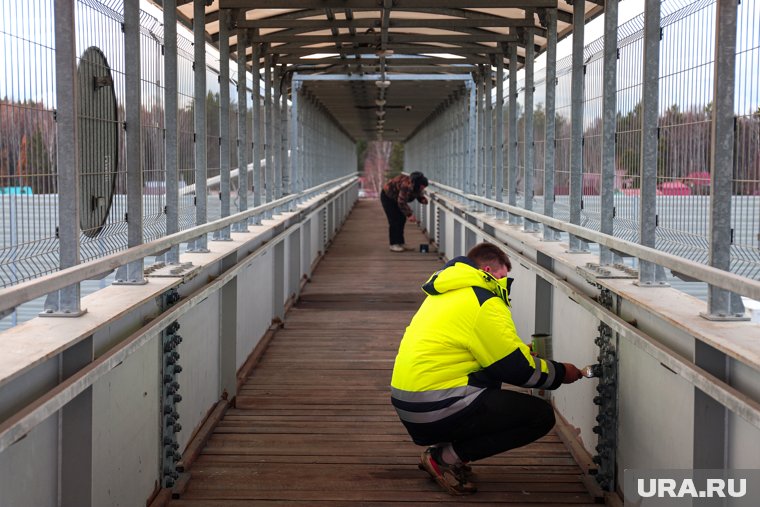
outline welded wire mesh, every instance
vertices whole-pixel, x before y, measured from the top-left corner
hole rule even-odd
[[[758,85],[758,76],[760,76],[760,0],[744,0],[739,7],[739,19],[737,31],[736,90],[735,158],[734,183],[732,206],[733,247],[731,251],[732,271],[756,279],[760,279],[760,91]]]
[[[581,195],[582,203],[581,225],[590,229],[598,231],[601,226],[601,175],[602,169],[601,160],[603,141],[603,116],[602,112],[603,92],[603,64],[602,53],[597,53],[585,62],[583,93],[583,130]]]
[[[206,134],[207,178],[218,178],[220,174],[220,164],[221,131],[220,127],[219,56],[217,51],[207,48],[206,55],[206,80],[207,84],[206,103]],[[207,218],[209,222],[221,218],[221,210],[219,194],[219,183],[207,185]]]
[[[148,242],[166,234],[166,181],[164,136],[165,122],[164,86],[163,29],[156,19],[143,13],[141,21],[141,57],[142,61],[141,78],[141,118],[143,189],[143,239]]]
[[[182,33],[181,27],[178,31],[177,45],[178,51],[177,59],[178,89],[178,115],[177,119],[178,127],[178,184],[179,192],[178,211],[179,230],[184,230],[195,226],[195,206],[194,195],[186,190],[187,186],[195,184],[195,152],[194,103],[193,44],[190,38]]]
[[[0,44],[4,49],[0,53],[0,68],[4,76],[0,81],[0,221],[2,228],[0,251],[0,286],[6,286],[58,269],[56,228],[58,221],[55,118],[56,98],[55,94],[54,25],[53,1],[35,2],[18,2],[2,0],[0,4]]]

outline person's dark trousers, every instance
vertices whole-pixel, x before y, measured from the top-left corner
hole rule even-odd
[[[389,226],[389,244],[392,245],[396,244],[401,245],[405,244],[404,237],[404,229],[406,220],[406,216],[400,210],[396,201],[386,196],[384,192],[381,192],[381,202],[387,218]]]
[[[489,389],[478,397],[472,405],[460,413],[437,422],[420,424],[403,422],[415,443],[419,445],[430,445],[446,442],[451,442],[456,453],[465,462],[478,460],[529,444],[547,434],[555,424],[554,410],[548,402],[540,398],[509,390]]]

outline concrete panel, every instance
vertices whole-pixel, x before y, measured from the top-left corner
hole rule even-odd
[[[183,315],[179,321],[181,326],[179,333],[184,339],[177,349],[181,356],[178,362],[184,369],[178,376],[180,387],[179,393],[184,397],[178,408],[182,430],[177,437],[181,451],[186,446],[195,429],[202,423],[210,409],[221,397],[219,374],[220,357],[219,344],[220,325],[218,312],[219,304],[219,293],[214,293],[196,307],[193,311]]]
[[[10,447],[0,454],[0,506],[7,507],[52,507],[57,506],[58,482],[57,476],[58,460],[58,415],[55,414],[34,428],[26,437]]]
[[[554,296],[554,312],[552,325],[553,359],[562,362],[571,362],[580,368],[586,365],[595,363],[599,350],[594,341],[598,333],[597,329],[599,321],[580,309],[579,305],[555,289]],[[580,440],[589,453],[594,454],[598,436],[591,430],[596,424],[597,406],[593,404],[593,397],[597,395],[596,388],[598,381],[594,379],[582,379],[570,385],[564,385],[552,393],[552,398],[557,409],[572,426],[580,430]]]
[[[159,445],[160,341],[157,335],[152,341],[129,357],[120,365],[93,385],[93,479],[92,506],[127,506],[142,505],[152,492],[159,473]]]
[[[267,330],[271,322],[272,308],[272,299],[270,295],[272,291],[272,276],[273,268],[271,250],[255,259],[251,266],[240,275],[238,282],[238,305],[237,309],[238,321],[238,345],[237,370],[241,367]]]
[[[619,387],[618,470],[629,468],[657,469],[674,468],[687,469],[692,467],[693,417],[694,412],[693,386],[676,374],[670,371],[626,340],[621,339],[619,345]]]
[[[509,275],[515,279],[512,286],[510,295],[512,310],[512,317],[514,321],[519,335],[525,343],[530,343],[531,336],[534,332],[535,314],[535,274],[524,266],[520,264],[519,260],[512,257],[512,270]]]

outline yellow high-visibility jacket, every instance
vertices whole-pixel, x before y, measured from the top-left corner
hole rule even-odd
[[[441,420],[458,412],[470,405],[488,388],[500,388],[502,383],[534,388],[555,389],[561,384],[565,371],[563,363],[533,357],[528,346],[519,338],[512,320],[508,296],[511,279],[498,280],[478,268],[466,257],[457,257],[448,262],[441,270],[433,274],[422,288],[428,295],[408,326],[399,347],[395,362],[391,383],[392,402],[402,420],[411,423],[427,423]]]

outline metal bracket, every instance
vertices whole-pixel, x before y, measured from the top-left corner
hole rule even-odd
[[[115,280],[111,285],[143,285],[148,283],[143,274],[143,261],[141,258],[140,260],[127,264],[118,268],[115,276]]]
[[[49,293],[46,297],[44,307],[44,311],[39,314],[40,317],[57,317],[74,318],[82,315],[88,311],[80,307],[80,293],[79,282],[63,289]]]
[[[588,281],[594,285],[598,279],[636,279],[638,276],[638,271],[623,264],[616,264],[612,266],[603,266],[590,262],[583,266],[578,266],[575,271],[582,276]]]
[[[145,276],[152,277],[182,277],[184,282],[195,277],[201,270],[200,266],[194,266],[191,261],[179,264],[167,264],[160,262],[155,264],[154,264],[145,270]]]

